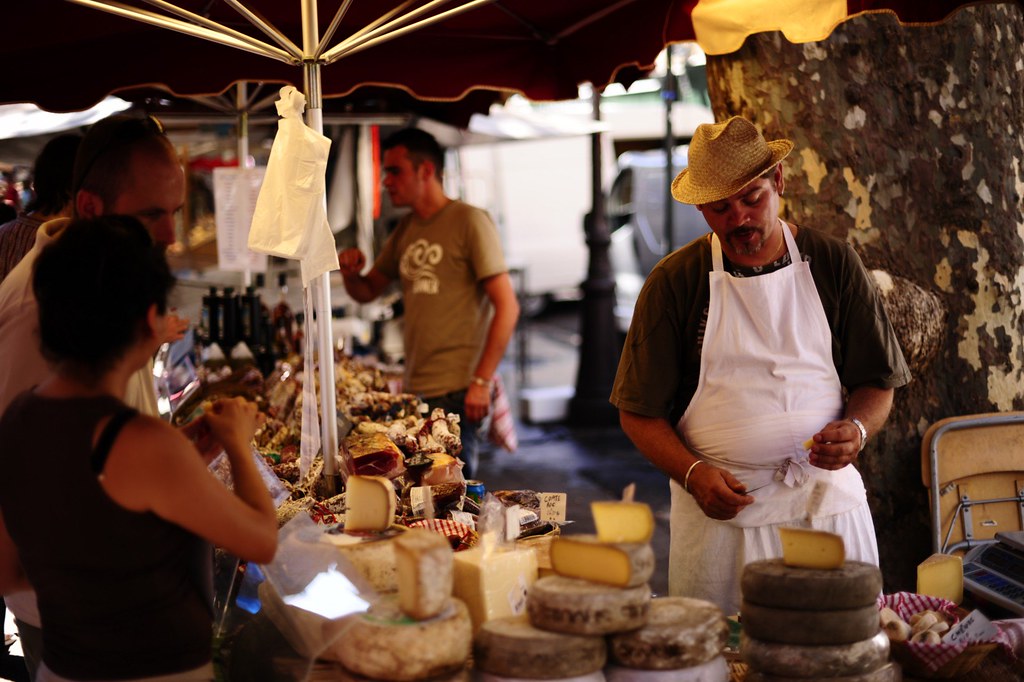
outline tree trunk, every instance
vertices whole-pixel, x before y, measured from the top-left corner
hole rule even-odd
[[[968,6],[940,25],[903,27],[889,14],[867,14],[840,25],[827,40],[795,46],[777,32],[754,35],[733,55],[708,57],[709,91],[717,120],[738,114],[755,121],[770,139],[788,136],[797,146],[784,165],[787,178],[784,217],[850,241],[881,283],[887,305],[914,374],[914,382],[896,392],[895,406],[887,424],[860,459],[877,530],[886,591],[915,589],[915,565],[931,554],[928,494],[921,480],[921,436],[932,422],[955,415],[1024,409],[1024,301],[1021,294],[1024,269],[1024,15],[1018,3]],[[1024,470],[1024,454],[1017,453],[1017,469]]]

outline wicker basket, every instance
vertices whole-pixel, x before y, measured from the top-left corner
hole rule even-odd
[[[956,657],[946,663],[936,670],[931,670],[920,661],[910,650],[909,645],[905,642],[891,642],[891,648],[892,658],[898,662],[903,669],[905,675],[909,677],[936,679],[944,679],[953,678],[968,673],[980,664],[1000,644],[993,642],[989,642],[970,645]]]

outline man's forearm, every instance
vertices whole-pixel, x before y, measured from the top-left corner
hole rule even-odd
[[[845,411],[846,418],[858,418],[864,425],[869,437],[879,431],[887,419],[891,409],[893,401],[894,389],[886,389],[869,386],[862,386],[852,390],[849,395]]]
[[[620,423],[625,433],[641,453],[660,470],[682,486],[686,473],[697,459],[688,449],[668,421],[662,418],[648,417],[620,409]]]
[[[353,275],[349,275],[343,274],[342,277],[345,288],[349,295],[355,300],[360,303],[366,303],[373,300],[376,296],[370,282],[366,277],[357,274]]]

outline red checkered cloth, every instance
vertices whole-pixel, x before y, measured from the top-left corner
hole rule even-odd
[[[510,404],[500,374],[495,374],[493,378],[492,399],[492,413],[490,425],[488,432],[488,439],[493,443],[511,453],[515,452],[518,446],[518,441]]]
[[[475,531],[468,525],[449,519],[426,519],[407,524],[411,528],[423,528],[440,534],[446,537],[456,552],[468,548],[475,544]]]
[[[911,616],[922,611],[931,610],[947,615],[952,623],[958,622],[955,603],[945,599],[907,592],[901,592],[882,596],[878,600],[879,608],[887,606],[906,622]],[[925,667],[934,672],[953,659],[974,642],[962,641],[956,644],[944,643],[934,644],[906,642],[908,649]],[[1003,645],[1004,650],[1012,656],[1013,645],[1002,628],[994,641]]]

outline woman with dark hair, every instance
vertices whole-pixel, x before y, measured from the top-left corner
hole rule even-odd
[[[172,426],[126,407],[122,401],[128,380],[153,355],[164,335],[168,294],[174,282],[161,251],[138,220],[121,215],[74,221],[54,243],[42,251],[35,265],[33,286],[38,305],[41,349],[55,371],[44,383],[16,398],[0,420],[0,467],[0,588],[5,594],[31,586],[36,590],[43,627],[43,662],[36,680],[211,680],[211,605],[207,592],[211,562],[208,541],[245,560],[269,563],[277,547],[275,508],[254,464],[250,443],[255,427],[255,406],[241,399],[218,401],[206,415],[212,433],[224,447],[233,469],[233,493],[212,476],[193,445]]]

